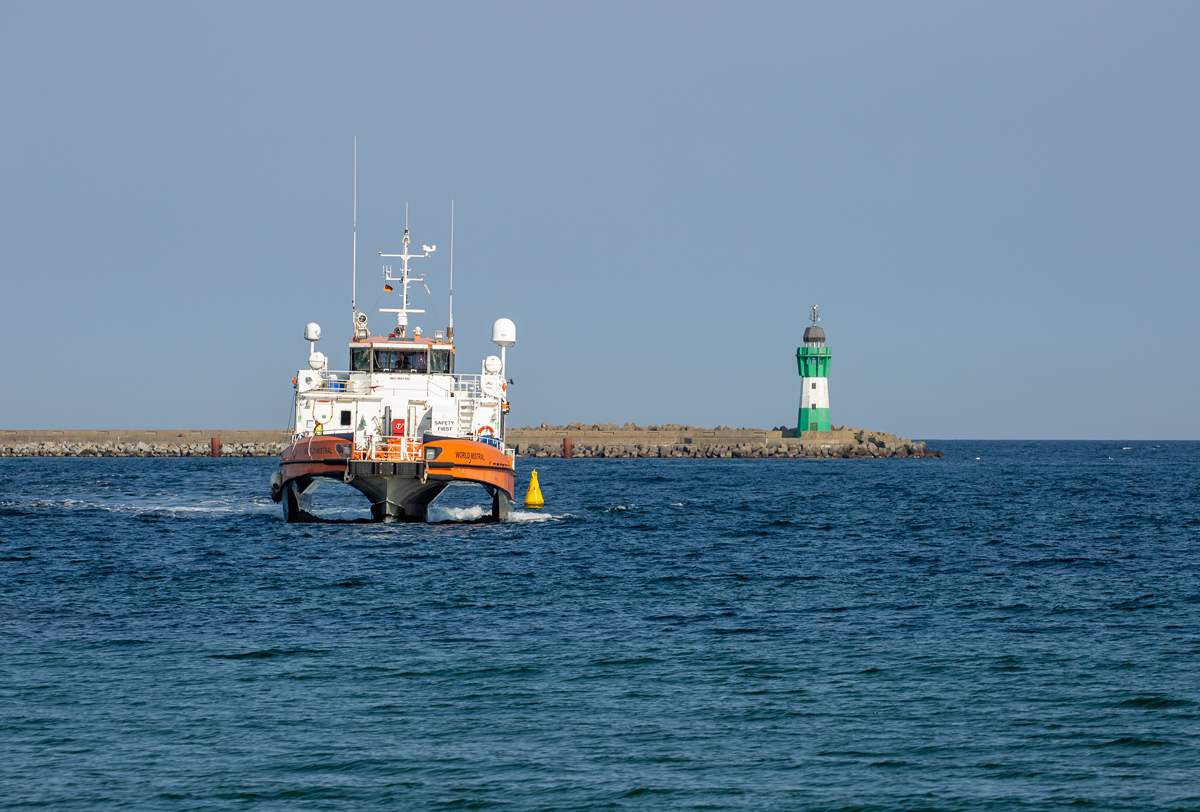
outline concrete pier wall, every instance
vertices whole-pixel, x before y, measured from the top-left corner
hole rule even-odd
[[[942,457],[942,452],[929,449],[924,442],[910,440],[890,433],[843,427],[821,432],[801,432],[799,436],[783,430],[715,428],[708,429],[692,426],[669,425],[638,427],[632,424],[573,424],[562,426],[542,426],[508,430],[506,442],[521,456],[545,457],[562,456],[565,438],[571,438],[572,457],[794,457],[817,458]]]
[[[212,437],[221,437],[223,442],[248,443],[287,442],[291,434],[290,430],[244,430],[221,429],[199,430],[168,429],[152,430],[129,429],[114,429],[110,430],[0,430],[0,445],[49,442],[58,443],[181,443],[207,443]]]

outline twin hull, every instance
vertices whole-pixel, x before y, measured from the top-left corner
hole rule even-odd
[[[417,460],[355,459],[352,440],[335,436],[317,435],[296,440],[284,450],[280,473],[272,487],[272,498],[282,503],[287,522],[318,521],[312,513],[312,495],[324,479],[339,479],[357,489],[370,500],[373,518],[380,520],[426,521],[429,505],[452,483],[478,484],[484,487],[492,497],[492,519],[499,521],[506,519],[515,488],[515,473],[511,459],[492,445],[467,439],[438,439],[424,443]]]

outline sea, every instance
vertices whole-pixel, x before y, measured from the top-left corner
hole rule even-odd
[[[316,493],[323,523],[288,525],[268,495],[273,459],[0,459],[0,808],[196,810],[296,809],[697,810],[1200,810],[1200,443],[931,441],[947,458],[860,460],[517,459],[521,496],[535,468],[547,503],[501,524],[480,521],[491,502],[478,487],[447,490],[426,524],[373,524],[359,493],[334,482]]]

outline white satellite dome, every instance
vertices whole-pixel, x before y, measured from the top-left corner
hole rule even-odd
[[[502,363],[500,358],[491,354],[485,358],[483,366],[486,373],[493,374],[499,373],[502,368]]]
[[[306,325],[304,337],[309,341],[318,341],[321,337],[321,329],[318,323],[313,322]]]
[[[507,318],[501,318],[496,321],[493,326],[492,342],[502,347],[506,347],[515,344],[516,340],[516,334],[515,325],[513,321]]]

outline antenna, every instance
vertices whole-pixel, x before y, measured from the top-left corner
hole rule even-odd
[[[454,201],[452,198],[452,213],[451,224],[450,247],[450,299],[449,310],[448,341],[453,342],[453,256],[454,234]]]
[[[380,256],[386,258],[401,258],[402,264],[399,278],[394,277],[390,266],[384,266],[384,282],[399,282],[401,286],[400,295],[402,307],[398,309],[380,308],[380,312],[397,312],[397,328],[393,335],[404,340],[406,335],[409,313],[425,313],[423,309],[409,309],[408,285],[413,282],[424,283],[424,276],[417,278],[410,277],[409,260],[415,258],[429,258],[436,249],[436,245],[422,245],[422,254],[409,254],[410,234],[406,226],[402,240],[403,254],[387,254],[379,252]],[[406,203],[406,223],[408,206]],[[390,288],[385,284],[385,291]]]
[[[816,326],[818,321],[820,321],[820,313],[817,305],[814,305],[811,310],[810,317],[811,322],[814,327]]]
[[[354,139],[354,176],[353,231],[352,266],[352,311],[357,312],[356,307],[356,221],[357,197],[356,144],[356,136]]]

